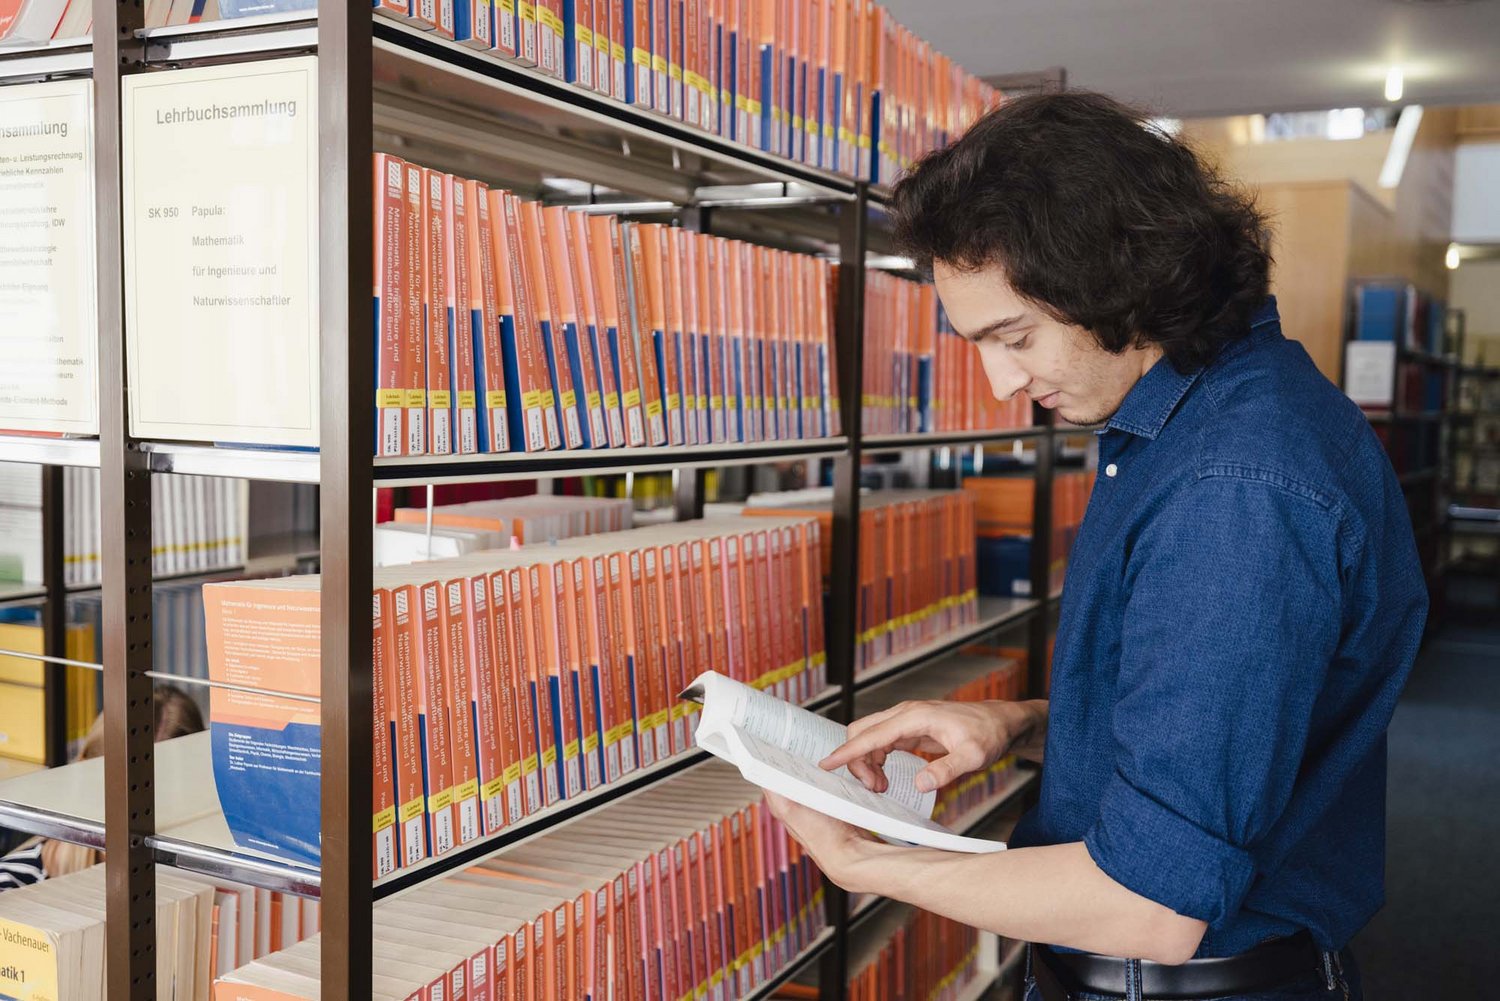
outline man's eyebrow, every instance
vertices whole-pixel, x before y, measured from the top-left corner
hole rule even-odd
[[[967,340],[978,341],[989,335],[1002,332],[1020,324],[1027,318],[1024,314],[1003,318],[993,322],[973,332],[964,335]]]

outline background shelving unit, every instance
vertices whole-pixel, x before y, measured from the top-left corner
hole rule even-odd
[[[557,826],[698,763],[704,754],[687,754],[536,816],[495,838],[372,886],[369,836],[371,735],[371,641],[367,605],[372,576],[371,501],[375,488],[673,470],[677,518],[702,516],[706,471],[729,466],[813,460],[832,465],[834,567],[853,566],[859,547],[860,478],[866,455],[925,454],[935,482],[955,479],[952,452],[1008,443],[1035,450],[1030,598],[982,600],[975,624],[856,675],[855,575],[834,573],[826,600],[830,690],[810,707],[849,721],[858,694],[995,632],[1026,629],[1032,695],[1045,691],[1046,651],[1060,590],[1051,588],[1052,476],[1065,439],[1091,429],[1054,429],[1040,410],[1035,428],[1002,431],[864,436],[861,418],[865,267],[841,267],[835,332],[844,436],[809,441],[678,448],[380,460],[371,458],[373,386],[369,277],[372,243],[370,153],[380,148],[569,204],[585,203],[784,247],[833,253],[845,264],[888,253],[881,189],[737,145],[371,15],[356,4],[324,4],[319,17],[277,17],[144,32],[141,5],[96,0],[93,43],[0,53],[0,84],[93,73],[101,432],[97,441],[0,436],[0,462],[39,463],[44,472],[45,579],[0,598],[42,600],[45,657],[63,657],[66,622],[61,549],[62,467],[95,466],[102,477],[104,758],[0,781],[0,825],[106,849],[109,875],[106,957],[110,997],[141,997],[155,993],[154,865],[177,866],[322,900],[322,993],[330,1001],[362,997],[371,974],[371,910],[376,899]],[[321,389],[321,451],[232,448],[138,440],[129,435],[123,289],[121,82],[123,76],[198,64],[309,54],[318,54]],[[151,477],[164,472],[317,485],[321,530],[317,540],[284,539],[271,560],[318,548],[322,573],[322,865],[317,871],[234,849],[217,808],[204,738],[152,741]],[[823,998],[843,999],[850,929],[877,901],[853,915],[843,892],[828,888],[828,932],[757,996],[819,963]],[[1036,772],[1022,771],[1003,797],[961,825],[974,831],[1035,794]],[[1015,966],[1014,951],[991,959],[973,996]],[[589,182],[559,188],[544,183],[556,171]]]

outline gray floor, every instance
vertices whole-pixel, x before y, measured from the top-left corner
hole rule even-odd
[[[1500,627],[1447,629],[1429,639],[1395,715],[1390,732],[1386,906],[1356,939],[1353,947],[1364,973],[1366,1001],[1460,1001],[1500,999]]]

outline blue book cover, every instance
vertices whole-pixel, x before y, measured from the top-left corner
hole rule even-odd
[[[574,406],[579,424],[583,448],[603,447],[605,443],[594,441],[592,425],[589,418],[587,392],[579,391],[587,384],[583,378],[584,373],[582,348],[577,324],[570,321],[563,321],[563,333],[567,359],[573,373],[574,397]]]
[[[237,18],[298,11],[317,10],[317,0],[219,0],[219,16],[223,19]]]
[[[513,315],[503,314],[499,317],[502,351],[504,358],[504,387],[506,394],[506,410],[510,440],[517,450],[529,450],[530,438],[527,433],[518,365],[519,357],[515,321]],[[482,368],[476,355],[476,382],[478,399],[484,400],[486,387],[483,382]],[[487,451],[486,445],[482,444],[481,451]]]
[[[557,365],[558,354],[555,349],[552,321],[540,319],[539,324],[541,332],[545,359],[551,392],[553,397],[553,406],[558,428],[568,428],[563,398],[559,388],[559,381]]]
[[[1403,322],[1404,306],[1404,290],[1397,286],[1375,285],[1362,285],[1357,288],[1355,339],[1366,341],[1396,341]]]
[[[457,43],[476,48],[487,49],[495,47],[495,16],[493,0],[456,0],[454,12],[454,38]]]

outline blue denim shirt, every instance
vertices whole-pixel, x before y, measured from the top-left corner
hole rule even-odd
[[[1055,648],[1049,721],[1039,805],[1024,817],[1011,840],[1014,846],[1083,842],[1099,868],[1126,888],[1209,925],[1198,956],[1224,956],[1305,927],[1324,949],[1342,947],[1383,903],[1387,726],[1417,650],[1428,603],[1404,495],[1381,446],[1361,411],[1320,374],[1300,345],[1283,337],[1273,298],[1254,317],[1251,331],[1201,371],[1183,376],[1163,358],[1130,391],[1100,436],[1099,475],[1070,559]]]

